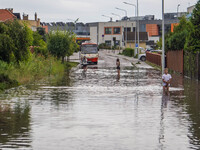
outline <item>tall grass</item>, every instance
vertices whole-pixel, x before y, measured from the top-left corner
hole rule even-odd
[[[38,80],[39,80],[47,76],[55,76],[59,75],[64,74],[65,69],[65,65],[61,63],[61,61],[52,56],[48,56],[46,59],[44,56],[38,56],[32,55],[32,56],[29,61],[27,61],[19,62],[19,64],[13,63],[8,64],[8,63],[1,61],[0,62],[0,74],[4,74],[8,76],[11,80],[15,80],[19,82],[20,84],[24,84]]]

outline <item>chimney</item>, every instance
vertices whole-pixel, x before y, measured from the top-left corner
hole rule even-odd
[[[40,27],[40,18],[38,18],[37,23],[37,27]]]
[[[12,13],[13,13],[13,8],[5,8]]]
[[[37,13],[35,11],[35,21],[37,21]]]
[[[24,14],[23,12],[23,20],[28,20],[28,14]]]

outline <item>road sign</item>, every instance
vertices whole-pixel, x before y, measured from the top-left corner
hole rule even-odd
[[[136,44],[136,47],[138,47],[138,44]]]

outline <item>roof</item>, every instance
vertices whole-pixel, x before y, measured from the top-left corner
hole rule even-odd
[[[8,20],[14,20],[12,19],[18,18],[8,10],[4,9],[0,9],[0,21],[3,21],[4,22]]]
[[[140,41],[148,41],[148,33],[146,32],[140,32],[139,35]],[[135,32],[127,32],[127,41],[135,41]],[[126,36],[126,32],[124,32],[124,40]],[[137,34],[136,32],[136,37],[138,37]]]
[[[20,13],[13,13],[17,18],[17,19],[21,20],[21,18]]]

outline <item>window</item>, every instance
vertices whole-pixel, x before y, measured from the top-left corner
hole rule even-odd
[[[105,28],[105,34],[112,34],[112,28]]]
[[[111,46],[111,41],[109,40],[110,41],[105,41],[106,45]]]
[[[129,27],[127,27],[127,32],[131,32],[131,28]],[[125,33],[126,31],[126,26],[124,29]]]
[[[115,46],[119,46],[120,44],[120,40],[116,40],[114,43]]]
[[[114,27],[114,34],[120,34],[121,32],[121,28],[119,27]]]

